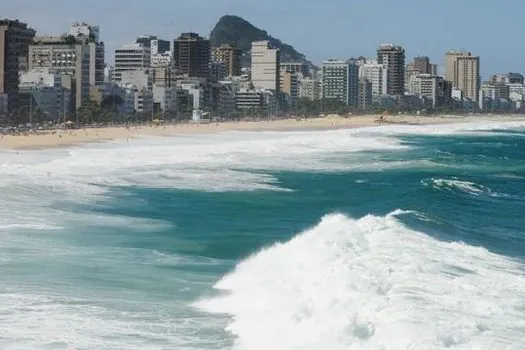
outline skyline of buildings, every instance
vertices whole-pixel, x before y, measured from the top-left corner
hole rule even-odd
[[[29,106],[31,115],[35,109],[50,119],[77,117],[83,105],[90,101],[97,101],[100,106],[109,100],[113,101],[114,111],[122,114],[159,115],[198,119],[211,113],[218,116],[241,115],[264,112],[272,115],[293,114],[301,97],[312,100],[327,99],[337,100],[352,109],[365,111],[371,108],[400,108],[423,109],[453,106],[462,110],[493,110],[504,107],[510,110],[522,109],[525,91],[523,75],[518,73],[496,74],[482,84],[480,73],[480,58],[465,50],[450,50],[444,53],[445,67],[443,75],[439,75],[438,66],[427,56],[417,56],[408,64],[404,48],[396,44],[379,44],[374,58],[326,59],[317,70],[301,62],[281,62],[280,52],[267,41],[254,41],[250,52],[251,62],[249,66],[241,66],[241,57],[244,53],[232,45],[221,45],[211,48],[209,39],[192,32],[182,33],[173,40],[166,40],[153,35],[139,35],[134,43],[124,43],[115,50],[113,65],[107,63],[104,43],[100,36],[100,28],[83,22],[74,22],[65,35],[39,36],[26,24],[10,20],[2,20],[0,26],[0,62],[0,117]]]

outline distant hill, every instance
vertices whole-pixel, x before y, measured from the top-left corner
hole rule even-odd
[[[259,41],[268,40],[272,46],[280,50],[282,62],[301,62],[306,64],[311,67],[315,67],[312,63],[306,59],[305,55],[297,51],[290,45],[283,43],[282,41],[271,36],[264,30],[258,28],[242,18],[237,16],[227,15],[220,18],[218,22],[213,29],[210,35],[210,40],[211,46],[219,46],[223,44],[230,44],[240,49],[243,53],[241,64],[249,67],[251,59],[250,54],[252,41]]]

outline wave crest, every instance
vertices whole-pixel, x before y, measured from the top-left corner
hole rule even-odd
[[[525,289],[525,279],[520,265],[514,261],[465,244],[441,242],[407,228],[397,220],[396,216],[407,213],[396,211],[384,217],[368,216],[356,221],[339,213],[325,216],[318,225],[298,235],[288,242],[274,245],[241,262],[234,271],[215,284],[220,295],[197,302],[194,306],[211,313],[229,314],[233,316],[227,330],[237,336],[235,349],[400,349],[415,348],[436,349],[458,345],[468,348],[508,348],[510,343],[521,349],[525,343],[523,333],[522,300],[518,297]]]
[[[456,178],[447,179],[437,178],[422,180],[421,183],[425,186],[434,188],[436,190],[442,191],[457,192],[457,191],[468,194],[474,196],[486,195],[494,197],[506,197],[507,195],[495,192],[491,189],[482,185],[473,182],[460,180]]]

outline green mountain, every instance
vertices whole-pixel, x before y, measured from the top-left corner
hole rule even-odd
[[[242,18],[237,16],[229,15],[224,15],[215,26],[210,35],[210,42],[212,47],[219,46],[223,44],[230,44],[240,49],[243,53],[241,64],[244,66],[249,66],[250,60],[251,42],[258,41],[268,40],[272,46],[280,50],[282,62],[301,62],[306,64],[310,67],[315,67],[312,63],[306,59],[305,55],[297,51],[291,46],[269,35],[267,31],[258,28]]]

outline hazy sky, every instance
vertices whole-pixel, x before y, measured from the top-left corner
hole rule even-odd
[[[445,52],[451,48],[466,49],[481,57],[481,67],[484,78],[493,73],[514,71],[525,72],[524,20],[525,0],[327,0],[323,1],[305,0],[127,0],[2,0],[0,6],[0,17],[18,18],[34,27],[40,35],[65,33],[73,21],[79,20],[101,26],[101,36],[107,47],[107,57],[112,60],[114,49],[119,45],[132,42],[138,35],[153,34],[165,39],[172,39],[184,31],[195,31],[207,37],[220,16],[227,14],[239,15],[259,27],[265,29],[272,35],[292,45],[315,63],[330,58],[347,58],[360,55],[374,57],[377,46],[382,43],[397,43],[406,49],[408,62],[414,55],[425,55],[442,67]]]

